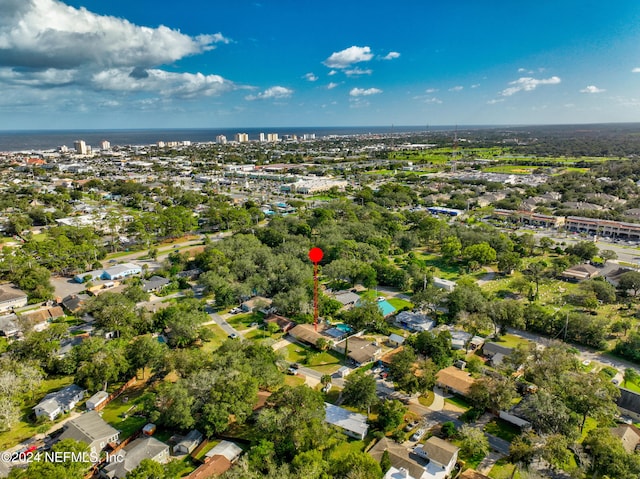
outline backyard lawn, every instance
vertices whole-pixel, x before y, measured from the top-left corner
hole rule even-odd
[[[202,350],[206,352],[212,352],[216,350],[227,338],[227,334],[219,325],[215,324],[210,324],[205,326],[209,330],[213,333],[213,337],[208,341],[204,342],[202,346]]]
[[[510,442],[517,436],[521,434],[520,428],[509,423],[499,418],[495,418],[485,425],[484,431],[495,436]]]
[[[262,313],[255,312],[253,313],[248,313],[232,315],[226,319],[229,324],[237,330],[241,331],[249,328],[251,324],[256,323],[260,324],[263,320],[264,316]]]
[[[133,415],[141,404],[145,397],[144,390],[144,383],[138,387],[133,387],[124,392],[117,398],[112,401],[103,409],[102,416],[105,421],[120,431],[120,440],[126,439],[146,424],[146,419],[142,417],[136,417]]]
[[[413,309],[413,303],[410,302],[399,298],[391,298],[387,300],[397,311],[403,310],[401,309],[406,308],[410,310]]]

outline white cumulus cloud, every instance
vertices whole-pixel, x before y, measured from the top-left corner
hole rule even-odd
[[[632,73],[640,73],[640,67],[636,67],[632,69]]]
[[[311,82],[314,82],[318,80],[318,78],[314,73],[310,72],[304,75],[304,78]]]
[[[91,80],[95,89],[102,90],[137,92],[157,92],[164,96],[173,96],[183,98],[192,98],[198,96],[213,96],[234,89],[234,84],[217,75],[206,75],[200,74],[167,72],[159,69],[151,69],[140,71],[134,75],[127,69],[110,69],[94,74]]]
[[[604,89],[598,88],[598,87],[594,85],[590,85],[579,91],[582,93],[588,93],[592,94],[601,93],[607,91]]]
[[[349,95],[353,97],[364,96],[368,96],[382,93],[382,90],[377,88],[362,89],[360,88],[354,88],[350,91]]]
[[[68,69],[83,66],[100,66],[107,68],[126,66],[152,67],[173,62],[182,58],[212,49],[216,43],[226,43],[230,41],[221,34],[190,36],[162,25],[155,28],[139,26],[120,18],[96,14],[83,7],[75,8],[56,0],[33,0],[29,1],[3,0],[3,13],[0,22],[0,65],[5,66],[43,69],[48,68]]]
[[[392,51],[387,54],[387,55],[383,57],[383,60],[390,60],[395,59],[400,57],[400,53],[398,52]]]
[[[259,93],[256,95],[249,95],[244,98],[250,101],[257,100],[261,100],[282,99],[290,97],[293,93],[293,90],[285,87],[279,86],[275,86],[269,88],[264,91]]]
[[[341,51],[332,53],[323,63],[329,68],[338,69],[345,69],[356,63],[370,61],[373,57],[370,47],[366,46],[362,47],[356,46],[352,46]]]
[[[374,72],[370,69],[361,69],[356,67],[356,68],[351,69],[347,70],[344,71],[345,74],[350,77],[354,76],[369,75],[370,75]]]
[[[462,91],[465,88],[462,86],[458,86],[460,85],[449,88],[449,91],[454,92]]]
[[[327,90],[328,89],[330,90],[335,88],[340,85],[339,84],[339,83],[334,82],[330,82],[327,86]]]
[[[558,76],[553,76],[547,79],[537,79],[530,77],[523,77],[509,83],[510,87],[507,88],[500,93],[503,96],[511,96],[521,91],[531,91],[536,89],[540,85],[549,85],[558,84],[562,81]]]

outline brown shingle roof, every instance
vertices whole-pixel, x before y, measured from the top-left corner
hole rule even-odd
[[[231,462],[225,456],[217,455],[211,458],[186,477],[189,479],[205,479],[223,474],[226,471],[231,468]]]
[[[489,479],[489,477],[473,469],[467,469],[457,477],[460,479]]]
[[[427,456],[429,459],[442,465],[447,465],[459,449],[458,447],[442,439],[432,436],[422,446],[423,450],[427,452]]]
[[[438,372],[436,376],[437,380],[437,383],[454,390],[464,395],[468,394],[471,386],[475,381],[469,374],[459,369],[454,366],[450,366]]]

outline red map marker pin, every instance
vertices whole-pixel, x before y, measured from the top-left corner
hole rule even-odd
[[[309,251],[308,255],[310,260],[314,263],[318,263],[322,260],[323,256],[323,252],[320,248],[316,247],[314,247]]]

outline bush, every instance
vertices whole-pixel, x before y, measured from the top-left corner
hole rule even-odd
[[[406,437],[407,435],[402,429],[398,429],[394,431],[394,432],[391,436],[391,438],[395,441],[400,444],[406,441]]]
[[[479,418],[484,412],[485,411],[481,409],[471,408],[461,415],[459,418],[461,421],[469,423],[477,421]]]

